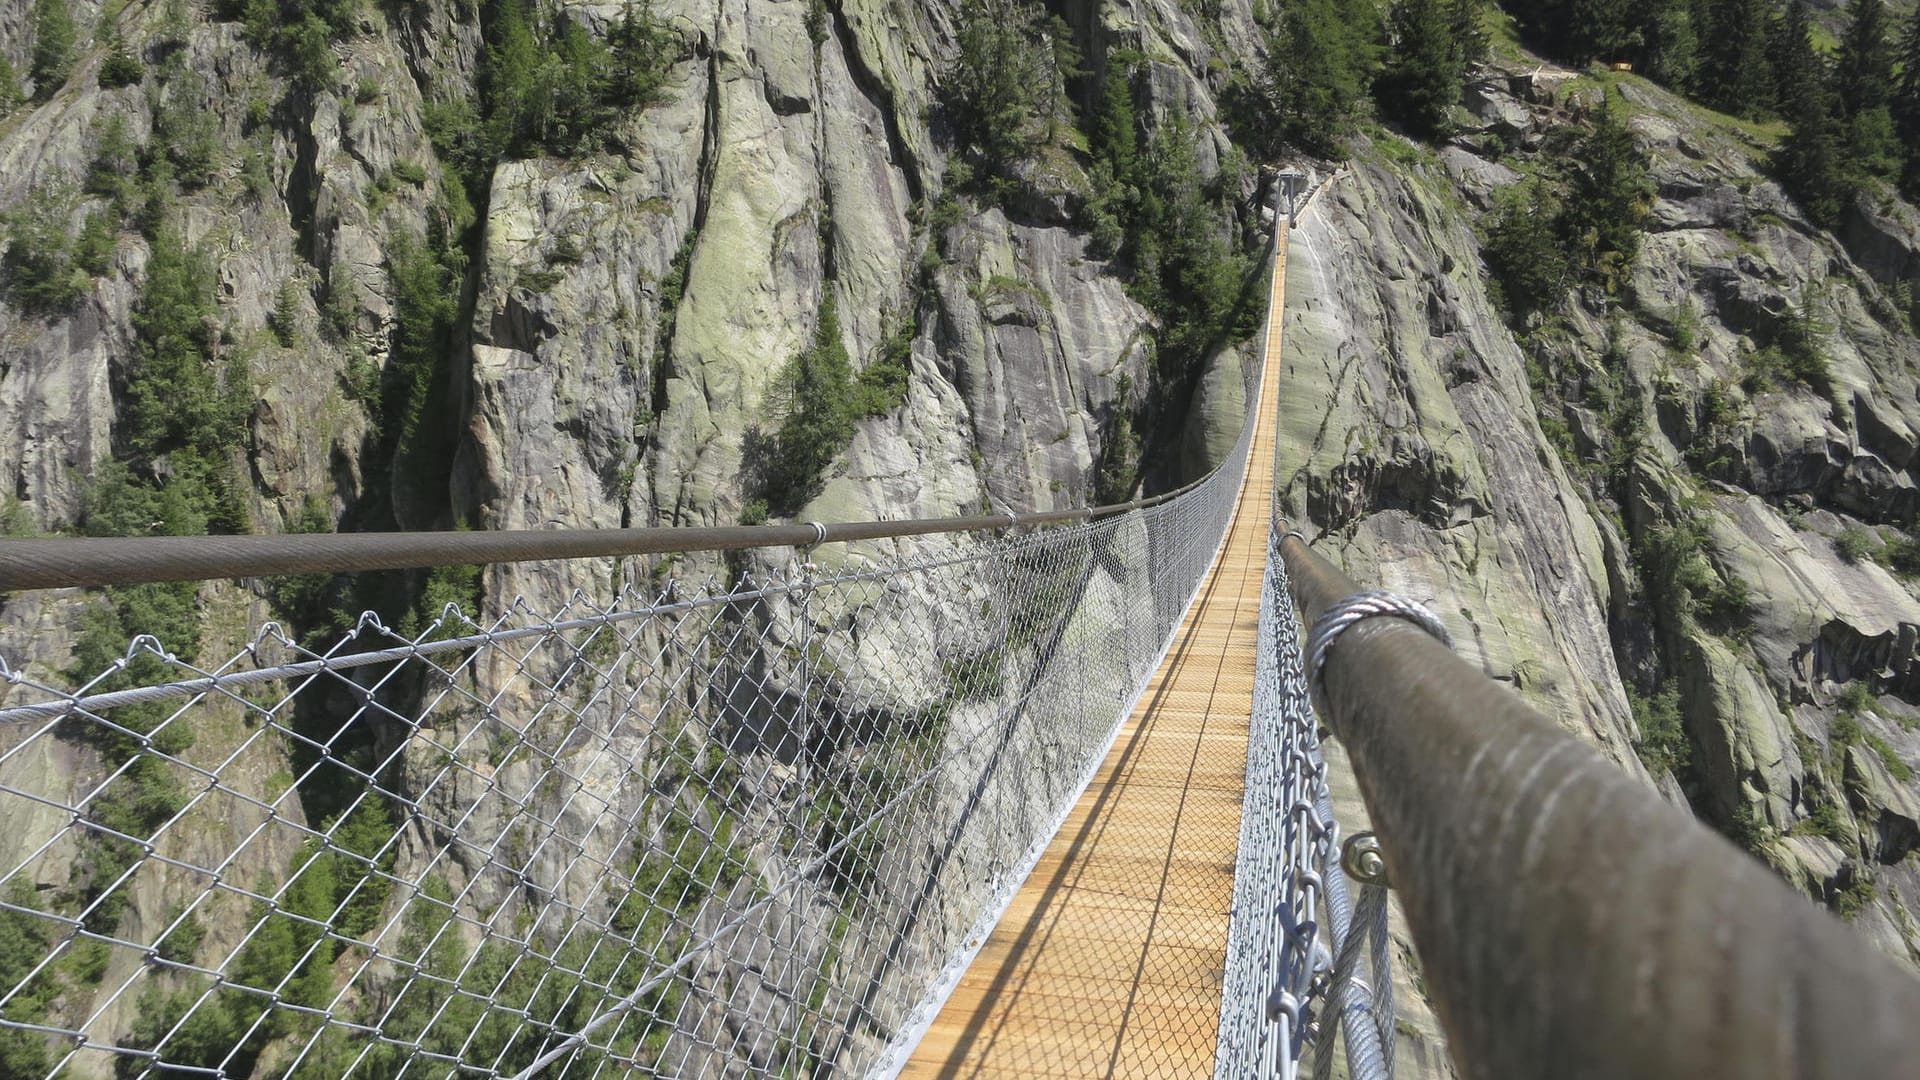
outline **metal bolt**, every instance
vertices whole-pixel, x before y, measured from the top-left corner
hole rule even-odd
[[[1353,835],[1342,846],[1341,867],[1349,877],[1364,884],[1390,887],[1386,864],[1380,852],[1380,845],[1372,832],[1361,832]]]

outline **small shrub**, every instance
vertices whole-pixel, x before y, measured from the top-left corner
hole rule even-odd
[[[812,343],[792,359],[780,376],[778,392],[785,400],[784,416],[764,471],[763,494],[770,506],[784,513],[796,510],[818,492],[822,474],[855,434],[854,383],[850,361],[841,336],[834,298],[829,294],[822,302]]]
[[[393,169],[393,175],[398,179],[416,188],[424,188],[428,180],[428,174],[425,166],[415,161],[401,161],[396,163]]]
[[[1486,228],[1485,255],[1500,287],[1500,295],[1509,309],[1518,314],[1550,310],[1560,304],[1571,269],[1558,233],[1558,201],[1548,185],[1536,179],[1500,190]]]
[[[1838,807],[1830,801],[1824,799],[1813,806],[1809,818],[1796,825],[1794,832],[1817,834],[1839,845],[1851,845],[1855,840],[1847,819]]]
[[[1728,820],[1721,828],[1722,834],[1747,851],[1757,855],[1761,854],[1770,838],[1771,830],[1751,804],[1741,803],[1733,812]]]
[[[904,404],[910,383],[912,344],[918,330],[917,321],[910,317],[901,322],[883,343],[878,355],[859,375],[855,389],[854,411],[860,415],[874,417],[890,415]]]
[[[1834,544],[1837,553],[1848,563],[1857,564],[1868,558],[1874,549],[1873,535],[1868,529],[1857,526],[1849,526],[1835,539]]]
[[[97,277],[107,274],[117,249],[118,231],[109,212],[103,209],[96,209],[88,214],[75,249],[75,264],[86,275]]]
[[[1873,707],[1876,703],[1874,697],[1865,682],[1857,680],[1848,684],[1835,701],[1841,712],[1849,716],[1854,716]]]
[[[1668,685],[1646,698],[1629,688],[1628,698],[1640,734],[1635,744],[1636,751],[1651,772],[1681,773],[1690,763],[1691,745],[1686,733],[1677,689]]]
[[[269,326],[282,348],[292,348],[298,341],[301,308],[304,289],[295,277],[289,276],[282,284],[277,296],[275,307],[269,315]]]
[[[144,78],[144,65],[119,35],[117,26],[110,26],[107,35],[108,54],[102,63],[98,77],[100,86],[105,89],[115,89],[138,84]]]
[[[1829,724],[1829,740],[1835,750],[1842,750],[1861,741],[1865,733],[1854,713],[1842,712]]]
[[[1892,571],[1903,578],[1920,577],[1920,544],[1909,534],[1902,532],[1896,534],[1880,549],[1879,556]]]
[[[197,915],[189,915],[157,942],[157,953],[163,959],[178,963],[192,963],[205,936],[205,929]]]
[[[1690,355],[1697,347],[1701,338],[1702,325],[1701,318],[1690,299],[1683,298],[1674,312],[1670,342],[1671,347],[1677,354]]]
[[[1864,743],[1877,754],[1892,777],[1897,781],[1906,782],[1914,777],[1914,771],[1881,736],[1867,731],[1863,736]]]
[[[68,231],[71,201],[59,192],[40,192],[32,197],[6,221],[8,236],[6,252],[0,263],[6,271],[6,289],[16,303],[31,311],[50,314],[70,307],[87,285],[87,275],[75,264],[73,239]]]
[[[140,148],[133,138],[124,117],[116,112],[100,126],[96,139],[95,157],[90,167],[86,187],[87,192],[107,197],[124,211],[131,208],[138,190]]]
[[[1862,870],[1855,867],[1847,885],[1836,892],[1832,902],[1832,910],[1843,920],[1852,921],[1878,897],[1876,882]]]

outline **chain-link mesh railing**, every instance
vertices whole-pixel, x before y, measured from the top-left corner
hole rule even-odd
[[[370,617],[324,650],[269,624],[225,664],[196,667],[150,637],[76,687],[0,671],[0,1076],[140,1076],[166,1068],[226,1076],[859,1075],[890,1059],[1084,786],[1203,578],[1230,517],[1246,461],[1246,437],[1226,466],[1182,498],[1130,514],[1016,535],[965,535],[735,554],[706,581],[666,578],[539,612],[517,603],[482,626],[454,608],[410,635]]]
[[[1351,1075],[1373,1079],[1391,1075],[1390,1021],[1383,1035],[1370,985],[1352,978],[1362,945],[1374,946],[1373,984],[1391,989],[1386,968],[1384,895],[1376,889],[1357,919],[1339,857],[1340,841],[1305,668],[1298,623],[1284,563],[1270,549],[1262,593],[1245,797],[1215,1076],[1293,1078],[1303,1057],[1311,1048],[1318,1077],[1333,1063],[1332,1032],[1344,1026]]]

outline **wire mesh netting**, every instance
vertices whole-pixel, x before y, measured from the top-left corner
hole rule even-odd
[[[233,1076],[669,1075],[866,1074],[896,1054],[1089,776],[1200,582],[1227,523],[1245,460],[1245,439],[1229,466],[1180,500],[1127,515],[1030,533],[758,552],[697,583],[669,578],[538,612],[516,603],[482,626],[454,608],[409,635],[369,617],[325,650],[268,623],[226,664],[199,668],[148,637],[78,686],[0,670],[0,1075],[134,1076],[175,1069]]]

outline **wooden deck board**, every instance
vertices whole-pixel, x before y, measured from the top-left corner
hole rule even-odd
[[[1171,648],[1098,772],[900,1074],[909,1077],[1194,1077],[1212,1074],[1241,809],[1259,603],[1268,535],[1286,249],[1283,232],[1272,280],[1264,365],[1251,457],[1227,540]]]

